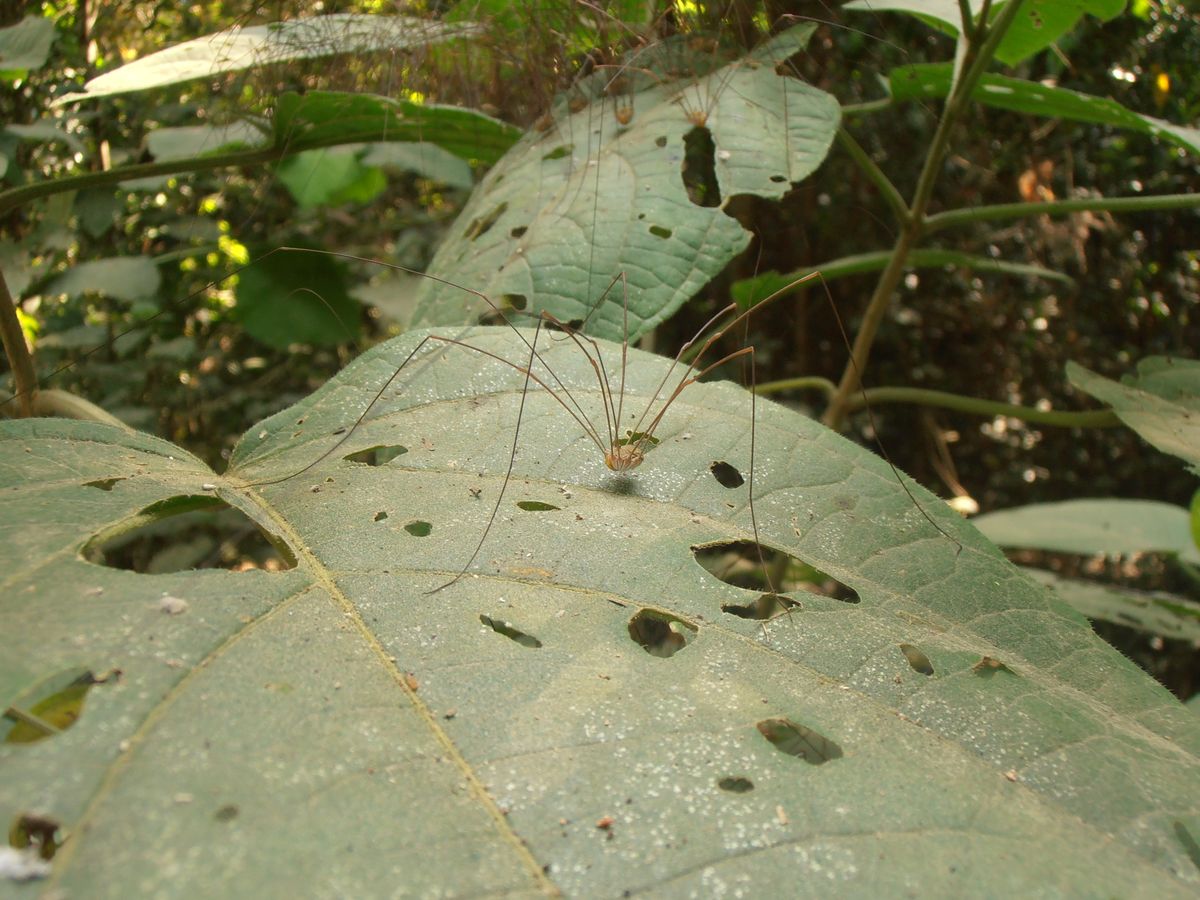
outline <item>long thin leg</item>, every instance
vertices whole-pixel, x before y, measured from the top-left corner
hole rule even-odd
[[[454,584],[460,580],[477,558],[495,521],[509,483],[515,463],[520,431],[531,375],[531,370],[536,352],[536,345],[541,329],[541,321],[539,320],[535,329],[534,338],[530,345],[530,355],[525,372],[526,376],[513,435],[513,441],[506,473],[488,522],[473,552],[459,573],[447,582],[431,590],[428,594],[436,593]]]

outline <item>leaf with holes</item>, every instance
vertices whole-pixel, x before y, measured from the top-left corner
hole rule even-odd
[[[555,123],[544,131],[532,130],[488,173],[436,255],[428,272],[451,281],[476,287],[498,304],[534,312],[545,308],[564,321],[588,317],[615,272],[625,272],[629,282],[629,338],[635,339],[671,315],[747,246],[751,237],[723,206],[728,197],[742,193],[777,199],[821,165],[839,125],[840,109],[834,97],[776,70],[776,65],[805,46],[814,26],[792,28],[746,58],[692,80],[666,81],[667,73],[643,74],[630,98],[636,112],[627,127],[613,118],[614,100],[600,89],[615,78],[611,69],[597,74],[597,96],[572,114],[564,97]],[[415,323],[433,325],[456,324],[490,312],[482,302],[466,310],[463,291],[427,279],[422,285]],[[588,332],[613,339],[625,337],[622,297],[615,288],[589,321]],[[713,179],[705,198],[690,197],[686,176],[708,169]],[[640,71],[633,65],[620,77],[635,81]],[[707,135],[708,147],[695,146],[695,135]],[[705,116],[705,128],[697,127],[688,116]]]
[[[1197,890],[1200,719],[1092,634],[1085,620],[1013,567],[974,529],[914,487],[942,534],[917,509],[884,463],[811,421],[760,399],[752,480],[760,539],[776,554],[846,585],[846,599],[794,591],[753,615],[760,592],[720,580],[698,561],[700,552],[750,542],[750,409],[746,392],[725,383],[688,387],[655,432],[660,441],[634,475],[615,476],[547,392],[529,392],[510,491],[471,572],[443,590],[477,545],[502,483],[525,379],[514,367],[458,346],[429,341],[356,430],[346,430],[423,336],[415,332],[369,352],[307,400],[249,430],[222,476],[167,442],[94,424],[35,419],[0,424],[0,479],[5,495],[0,593],[0,733],[41,739],[0,743],[0,815],[25,841],[54,853],[47,881],[5,891],[88,893],[240,893],[437,894],[710,895],[730,886],[757,896],[793,896],[799,883],[862,896],[889,895],[901,881],[945,895],[1030,896],[1050,885],[1068,895],[1191,897]],[[152,574],[113,567],[128,539],[186,510],[208,514],[220,504],[269,536],[276,555],[254,565]],[[585,410],[599,405],[592,367],[568,342],[545,337],[545,358]],[[656,391],[669,362],[632,351],[625,414]],[[521,366],[527,352],[510,330],[485,329],[459,336]],[[59,715],[61,690],[91,672],[81,712]],[[711,471],[721,461],[748,477],[728,488]],[[620,349],[603,343],[609,366]]]

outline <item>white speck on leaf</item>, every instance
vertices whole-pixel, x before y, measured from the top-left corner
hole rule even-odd
[[[169,615],[179,615],[187,611],[189,607],[188,602],[181,598],[170,595],[163,595],[158,602],[158,610]]]

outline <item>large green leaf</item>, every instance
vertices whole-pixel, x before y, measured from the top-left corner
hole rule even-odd
[[[973,94],[974,99],[985,105],[1034,115],[1109,125],[1161,138],[1194,153],[1200,153],[1200,129],[1179,125],[1133,111],[1114,100],[1020,79],[985,73]],[[898,67],[889,74],[889,89],[895,98],[924,100],[946,97],[950,91],[953,75],[952,63],[939,64],[920,64]]]
[[[429,341],[344,444],[334,444],[423,336],[416,332],[373,350],[303,403],[250,429],[223,476],[166,442],[92,424],[33,419],[0,425],[0,482],[5,498],[0,585],[0,699],[10,704],[83,669],[110,677],[92,688],[76,725],[38,743],[0,744],[0,817],[34,813],[61,823],[68,836],[47,883],[0,886],[7,895],[61,888],[71,895],[439,894],[706,895],[735,890],[754,896],[891,895],[898,884],[919,885],[923,896],[1194,896],[1200,873],[1188,854],[1200,829],[1200,720],[1093,634],[1083,619],[1006,562],[993,546],[926,493],[913,489],[956,545],[924,519],[884,463],[818,425],[768,401],[758,400],[754,481],[760,537],[856,590],[857,603],[802,593],[790,613],[759,623],[730,613],[758,595],[722,582],[695,561],[692,547],[751,539],[747,485],[724,488],[709,471],[715,459],[749,472],[750,408],[746,392],[727,384],[689,386],[661,424],[659,445],[633,477],[615,478],[547,392],[530,393],[510,492],[470,574],[433,594],[466,563],[490,515],[506,468],[524,379],[512,366],[441,341]],[[276,536],[298,561],[292,570],[146,575],[100,567],[80,555],[94,535],[197,498],[220,498]],[[597,405],[593,368],[560,336],[544,357],[586,410]],[[669,363],[633,351],[625,416],[656,390]],[[659,659],[632,639],[631,623],[674,623],[679,652]],[[521,367],[528,353],[511,331],[488,329],[458,336]],[[603,344],[610,372],[619,351]]]
[[[802,49],[814,29],[808,25],[789,30],[748,58],[690,80],[665,82],[669,60],[652,75],[630,66],[621,76],[631,84],[633,119],[624,127],[614,117],[615,100],[600,89],[615,77],[611,70],[598,74],[592,101],[573,114],[567,106],[583,94],[561,99],[555,124],[543,132],[534,129],[488,173],[435,256],[428,272],[448,281],[474,287],[499,304],[534,310],[548,309],[564,321],[588,318],[588,332],[618,340],[625,336],[623,294],[617,286],[596,309],[606,285],[621,271],[628,277],[629,334],[634,339],[667,318],[746,247],[751,237],[725,209],[728,198],[739,193],[778,198],[821,165],[837,129],[841,110],[833,96],[776,71],[776,64]],[[429,280],[423,285],[416,323],[447,325],[491,312],[483,302],[467,292]],[[722,205],[700,205],[690,197],[684,182],[685,161],[695,170],[712,165]],[[702,113],[713,145],[688,151],[685,139]]]
[[[431,43],[478,34],[478,27],[469,23],[446,24],[431,20],[400,16],[378,16],[354,14],[334,14],[260,25],[235,27],[153,53],[88,81],[83,92],[64,95],[57,104],[145,90],[201,78],[209,78],[258,66],[336,55],[394,51],[423,47]]]
[[[1014,65],[1050,46],[1062,36],[1075,28],[1084,15],[1090,15],[1107,22],[1125,9],[1126,0],[1021,0],[1023,7],[1003,37],[996,53],[996,58],[1005,64]],[[868,12],[895,11],[909,13],[944,32],[957,36],[962,27],[961,0],[852,0],[844,9]],[[998,15],[1005,3],[999,2],[991,6],[992,18]],[[975,0],[969,5],[977,17],[981,4]]]

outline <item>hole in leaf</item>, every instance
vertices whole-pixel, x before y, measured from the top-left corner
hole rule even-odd
[[[723,487],[732,489],[740,487],[745,483],[745,479],[735,467],[727,462],[723,461],[715,461],[710,465],[710,470],[716,479]]]
[[[508,206],[507,202],[502,202],[491,210],[488,214],[471,222],[464,234],[465,239],[472,241],[476,240],[492,228],[496,222],[507,210]]]
[[[918,648],[913,645],[907,643],[903,643],[898,646],[911,668],[920,674],[930,676],[934,674],[934,669],[927,655]]]
[[[240,811],[238,806],[234,804],[226,804],[217,809],[213,816],[215,820],[221,822],[228,822],[234,820],[238,816]]]
[[[539,501],[519,501],[516,503],[517,507],[525,511],[555,511],[560,509],[557,506]]]
[[[373,521],[377,522],[386,520],[388,517],[388,513],[381,510],[374,515]]]
[[[0,717],[0,740],[4,743],[34,743],[53,736],[72,727],[82,714],[85,699],[92,686],[120,678],[118,669],[100,678],[87,669],[71,669],[52,675],[18,695]]]
[[[406,447],[399,445],[377,445],[372,447],[361,450],[345,455],[343,459],[350,462],[376,467],[384,465],[401,455],[408,452]]]
[[[240,571],[256,568],[274,572],[294,568],[297,559],[283,540],[265,531],[244,513],[212,495],[179,495],[150,505],[131,517],[108,527],[94,535],[82,548],[82,557],[93,564],[148,574],[158,574],[208,568],[222,568]]]
[[[528,302],[526,295],[514,293],[501,295],[501,304],[505,309],[519,311],[523,311],[527,308]]]
[[[524,235],[529,229],[525,226],[518,226],[510,229],[510,236],[515,239],[518,239]]]
[[[408,523],[404,526],[404,530],[413,536],[420,537],[427,537],[432,531],[432,525],[428,522],[419,520],[415,520]]]
[[[662,148],[666,147],[668,140],[666,136],[660,136],[655,139],[654,143],[657,147]]]
[[[770,176],[769,180],[774,183],[785,183],[788,179],[784,176],[778,175]]]
[[[721,607],[722,611],[745,619],[762,620],[770,619],[800,605],[796,600],[777,594],[763,593],[754,601],[745,605],[725,604]]]
[[[650,654],[662,658],[668,658],[686,647],[695,636],[698,630],[696,626],[666,612],[650,609],[641,609],[630,619],[628,628],[631,638]]]
[[[547,153],[542,157],[543,161],[548,161],[560,159],[566,157],[571,153],[572,149],[571,145],[560,145]]]
[[[859,598],[856,592],[841,582],[825,574],[791,554],[749,541],[730,541],[692,547],[692,552],[697,562],[716,578],[732,586],[767,593],[789,593],[801,590],[848,603],[859,603]]]
[[[723,790],[735,793],[746,793],[754,789],[753,782],[748,778],[737,776],[728,776],[721,778],[718,782],[718,787]]]
[[[51,860],[61,845],[58,834],[60,826],[59,822],[51,817],[30,813],[22,813],[15,817],[8,831],[8,842],[10,846],[19,850],[34,848],[39,858],[45,861]]]
[[[655,225],[651,225],[648,230],[651,234],[662,239],[670,239],[673,233],[671,229],[670,229]]]
[[[995,658],[985,655],[972,667],[972,671],[977,675],[986,678],[990,678],[1000,672],[1004,672],[1010,675],[1016,675],[1004,663]]]
[[[519,630],[503,620],[494,619],[485,615],[480,615],[480,621],[497,633],[506,637],[525,647],[532,648],[541,648],[543,643],[535,637]]]
[[[1177,820],[1172,823],[1174,833],[1194,866],[1200,869],[1200,844],[1183,823]]]
[[[703,207],[719,207],[722,200],[715,170],[715,144],[711,133],[707,127],[698,126],[692,128],[684,137],[685,152],[681,168],[682,181],[690,201],[695,205]]]
[[[839,745],[814,730],[785,718],[770,718],[757,723],[758,730],[777,750],[792,756],[800,758],[813,765],[820,765],[828,761],[843,757],[843,752]]]
[[[126,479],[123,477],[111,477],[113,478],[101,479],[85,482],[85,485],[94,488],[107,492],[111,492],[116,483]]]

